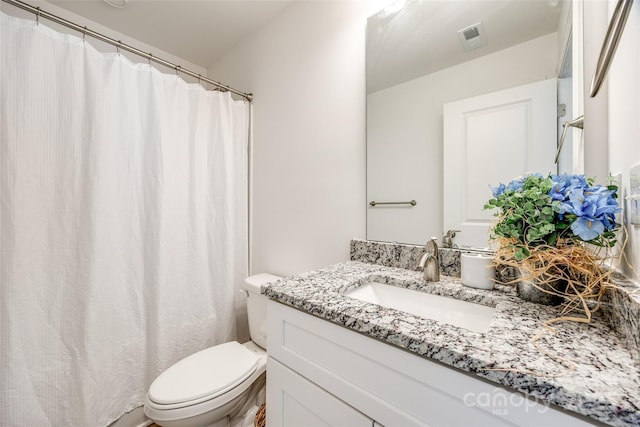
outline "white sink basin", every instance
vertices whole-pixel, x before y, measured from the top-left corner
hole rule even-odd
[[[391,308],[413,314],[417,316],[446,323],[480,333],[487,332],[495,312],[495,308],[441,296],[372,281],[344,293],[345,296]]]

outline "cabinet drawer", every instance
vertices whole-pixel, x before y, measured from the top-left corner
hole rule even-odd
[[[270,357],[267,364],[267,370],[269,374],[267,380],[267,425],[271,427],[324,427],[328,426],[337,427],[373,427],[373,421],[358,411],[294,372]]]

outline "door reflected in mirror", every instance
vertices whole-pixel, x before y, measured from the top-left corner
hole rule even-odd
[[[557,137],[557,123],[566,121],[556,115],[556,88],[559,77],[569,75],[572,68],[563,61],[571,39],[572,14],[570,1],[430,1],[408,0],[399,11],[384,10],[369,18],[367,26],[367,202],[397,202],[416,200],[415,205],[395,204],[367,206],[367,239],[423,245],[432,236],[441,237],[447,229],[464,230],[465,222],[484,223],[486,240],[481,231],[458,233],[453,243],[458,245],[487,247],[491,213],[481,213],[483,202],[491,197],[490,186],[527,172],[557,172],[554,160]],[[466,119],[451,128],[462,137],[455,140],[465,149],[448,150],[444,111],[445,106],[533,84],[545,82],[554,86],[553,100],[548,102],[542,117],[529,120],[533,110],[524,103],[521,108],[502,111],[500,105],[492,105],[491,114],[479,115],[465,109]],[[531,127],[536,120],[544,120],[551,133],[544,136],[547,148],[536,146],[531,130],[515,128],[515,122]],[[560,158],[560,170],[572,171],[570,141]],[[531,156],[543,156],[542,164],[529,165],[524,155]],[[480,128],[486,132],[484,139],[474,137]],[[571,93],[565,102],[571,110]],[[452,176],[461,182],[451,186]],[[490,146],[474,145],[488,142]]]

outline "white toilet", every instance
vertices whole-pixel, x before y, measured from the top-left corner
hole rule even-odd
[[[266,364],[266,308],[267,298],[259,293],[261,285],[277,281],[280,277],[265,273],[251,276],[245,280],[247,295],[247,309],[251,341],[243,344],[233,341],[208,348],[191,355],[177,362],[157,377],[151,385],[145,399],[144,412],[155,423],[164,427],[226,427],[230,419],[264,388]]]

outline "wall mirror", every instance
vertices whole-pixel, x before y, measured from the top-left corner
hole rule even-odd
[[[510,0],[435,1],[407,0],[397,2],[369,18],[367,25],[367,239],[423,245],[431,235],[440,239],[447,229],[463,229],[452,242],[460,246],[487,247],[491,212],[481,210],[484,203],[492,195],[489,187],[527,172],[571,171],[575,169],[571,135],[565,142],[558,163],[554,162],[559,130],[581,107],[575,105],[573,74],[572,29],[574,12],[570,1]],[[544,92],[543,101],[528,99]]]

